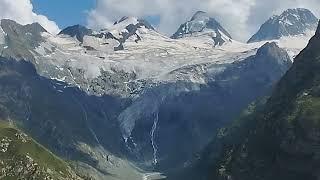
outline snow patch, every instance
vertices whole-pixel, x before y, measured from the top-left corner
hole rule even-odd
[[[0,26],[0,44],[5,44],[5,40],[6,34]]]

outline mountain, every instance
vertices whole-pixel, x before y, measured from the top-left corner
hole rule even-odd
[[[80,42],[84,42],[83,41],[84,36],[92,35],[93,31],[83,26],[79,25],[73,25],[75,26],[71,26],[64,29],[59,33],[59,35],[63,35],[61,34],[67,35],[71,37],[76,37]]]
[[[129,25],[132,24],[136,24],[137,26],[137,27],[141,28],[143,26],[148,29],[155,30],[155,28],[147,21],[146,20],[134,17],[129,17],[125,16],[123,17],[118,21],[115,22],[114,25],[120,24],[124,22],[128,23],[128,22],[132,22],[130,23],[129,24]]]
[[[308,31],[315,31],[317,27],[318,19],[312,12],[306,9],[299,8],[295,9],[289,9],[285,11],[280,15],[276,15],[272,17],[263,24],[260,28],[258,32],[251,37],[247,42],[250,43],[261,41],[280,39],[282,37],[290,36],[294,36],[308,33]]]
[[[33,59],[33,52],[29,51],[32,50],[39,46],[42,41],[43,43],[43,39],[41,35],[41,34],[47,32],[40,24],[36,23],[31,24],[27,25],[24,26],[19,24],[14,21],[8,19],[5,19],[1,20],[1,33],[3,37],[3,39],[2,43],[6,45],[2,47],[1,55],[4,56],[14,57],[19,59],[24,57],[29,59]]]
[[[189,37],[208,36],[213,39],[214,46],[219,45],[221,45],[227,42],[231,41],[232,37],[231,36],[214,18],[208,17],[210,16],[206,13],[202,11],[197,11],[194,15],[191,19],[191,20],[181,25],[177,31],[177,32],[172,35],[172,38],[176,39],[180,38]]]
[[[119,156],[124,156],[126,150],[116,118],[117,115],[129,101],[125,99],[105,95],[101,97],[90,96],[76,88],[62,82],[45,78],[45,77],[38,75],[33,65],[29,62],[22,60],[17,60],[4,58],[0,58],[0,95],[0,118],[17,126],[47,148],[70,163],[77,173],[83,176],[89,175],[95,179],[101,179],[120,180],[127,179],[138,180],[142,179],[144,171],[139,169],[128,162],[125,158],[120,160]],[[114,173],[118,176],[113,177]]]
[[[100,47],[103,46],[112,47],[112,50],[118,51],[120,50],[124,50],[125,43],[128,41],[132,41],[136,43],[137,43],[142,40],[143,36],[148,33],[152,32],[156,34],[155,28],[145,20],[136,18],[137,17],[124,17],[120,19],[121,20],[115,22],[113,26],[112,26],[107,29],[96,32],[91,36],[87,36],[87,37],[84,41],[85,46],[90,47],[90,49],[97,49],[106,48],[104,47]],[[99,44],[96,44],[97,39],[100,39],[97,41],[103,41]]]
[[[69,180],[79,180],[83,179],[79,177],[72,171],[70,166],[65,162],[54,155],[42,146],[37,143],[31,138],[27,135],[19,130],[2,121],[0,123],[0,167],[2,170],[0,173],[1,178],[8,179],[46,179]]]
[[[319,130],[318,122],[319,118],[318,103],[319,92],[318,88],[319,84],[319,62],[318,62],[320,43],[320,35],[319,30],[319,26],[317,32],[308,45],[297,57],[293,66],[280,82],[262,112],[256,115],[257,119],[256,125],[248,132],[247,136],[248,140],[246,142],[242,141],[243,147],[247,147],[244,152],[252,152],[249,156],[236,158],[225,166],[230,170],[231,177],[235,175],[240,178],[244,177],[247,179],[256,179],[256,177],[267,179],[319,179],[318,154],[318,150],[319,139],[317,134]],[[261,162],[260,166],[254,169],[250,169],[251,165],[256,163]],[[233,157],[240,152],[238,148],[231,156]],[[231,164],[240,163],[243,164],[237,168]],[[246,170],[250,170],[249,174]]]
[[[165,172],[185,165],[212,140],[212,134],[238,116],[242,109],[258,97],[268,95],[274,85],[291,65],[291,59],[286,52],[293,49],[285,43],[269,43],[260,48],[261,44],[245,44],[233,41],[214,48],[201,38],[194,39],[190,38],[173,39],[165,36],[156,31],[146,22],[133,17],[125,17],[115,23],[112,27],[83,36],[82,44],[72,33],[56,35],[49,34],[37,24],[24,26],[13,22],[2,24],[0,32],[2,39],[0,43],[0,51],[2,55],[0,59],[0,111],[1,118],[8,121],[14,118],[14,124],[56,154],[72,163],[79,174],[89,174],[98,180],[102,179],[121,180],[125,179],[138,180],[149,177],[151,172]],[[155,173],[151,176],[159,176],[159,173]],[[123,48],[118,49],[121,44]]]
[[[269,180],[291,179],[295,180],[306,179],[314,180],[319,179],[319,134],[320,130],[319,123],[319,82],[320,77],[319,73],[320,63],[319,65],[320,31],[320,24],[317,31],[308,45],[297,57],[292,67],[280,81],[274,90],[271,97],[264,103],[252,108],[241,120],[234,123],[233,127],[224,132],[221,151],[212,151],[212,145],[202,158],[201,158],[205,165],[198,168],[199,172],[196,177],[202,176],[203,179],[230,179],[239,180],[243,179],[254,180],[258,179]]]
[[[143,158],[152,158],[155,165],[163,171],[176,169],[184,166],[194,155],[202,150],[212,139],[212,135],[220,128],[229,123],[233,118],[238,116],[243,108],[258,97],[268,94],[273,86],[291,65],[291,60],[285,51],[281,49],[274,43],[270,43],[263,46],[258,50],[257,54],[240,61],[229,64],[208,64],[198,68],[202,68],[207,69],[204,77],[207,83],[203,85],[189,82],[182,82],[163,84],[148,90],[145,94],[127,108],[120,115],[121,126],[128,145],[135,154],[141,154]],[[182,73],[193,71],[193,67],[186,67],[179,70]],[[182,88],[189,89],[190,92],[182,92]],[[181,90],[180,94],[175,94]],[[147,110],[151,108],[150,112]]]

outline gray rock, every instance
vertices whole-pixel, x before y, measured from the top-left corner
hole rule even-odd
[[[75,26],[71,26],[64,29],[59,33],[59,35],[64,34],[64,35],[68,35],[72,37],[76,37],[80,42],[84,42],[83,41],[84,36],[88,35],[92,35],[93,31],[92,30],[80,25],[73,25]]]
[[[208,31],[211,31],[211,35],[209,35],[214,41],[216,46],[217,45],[221,45],[227,40],[231,40],[232,38],[230,34],[221,26],[219,22],[218,22],[213,18],[209,17],[208,14],[202,11],[198,11],[191,19],[191,20],[185,23],[180,26],[176,33],[173,34],[171,38],[176,39],[182,38],[184,37],[191,36],[196,33]],[[222,37],[222,36],[226,36],[227,37]]]
[[[242,61],[230,64],[214,65],[207,65],[208,70],[206,75],[207,81],[207,85],[200,85],[195,83],[179,82],[172,84],[162,84],[155,87],[147,89],[145,93],[129,107],[120,116],[121,123],[125,133],[129,134],[127,144],[132,153],[145,162],[151,162],[155,163],[157,167],[165,171],[171,170],[182,167],[209,143],[217,132],[219,128],[223,127],[229,123],[240,114],[242,110],[255,99],[269,94],[273,86],[282,76],[288,70],[292,63],[286,51],[280,48],[274,43],[267,43],[258,50],[256,55],[250,57]],[[189,92],[183,92],[182,89],[189,89]],[[188,67],[190,71],[196,67]],[[217,68],[222,70],[217,73]]]
[[[248,40],[248,43],[258,42],[260,41],[278,39],[285,36],[291,36],[303,34],[308,30],[315,30],[317,27],[318,20],[312,12],[306,9],[298,8],[296,9],[289,9],[285,11],[280,15],[276,15],[272,17],[268,20],[260,27],[259,31]]]

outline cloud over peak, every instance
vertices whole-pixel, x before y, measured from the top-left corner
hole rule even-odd
[[[320,0],[271,0],[267,1],[263,0],[120,0],[97,0],[97,4],[96,8],[89,11],[87,22],[89,27],[94,28],[105,28],[109,26],[118,19],[123,16],[136,16],[140,17],[155,16],[160,16],[160,21],[158,28],[159,30],[170,35],[179,27],[179,25],[190,19],[191,16],[196,12],[200,10],[205,11],[210,15],[218,20],[231,34],[236,39],[244,41],[258,29],[261,24],[274,14],[278,14],[282,11],[289,8],[304,7],[310,9],[318,15],[319,14]]]
[[[33,11],[33,6],[30,0],[0,0],[0,19],[10,19],[15,21],[21,24],[28,24],[32,23],[37,22],[43,26],[48,32],[55,34],[59,32],[59,28],[57,24],[53,21],[50,21],[46,16],[37,14]]]

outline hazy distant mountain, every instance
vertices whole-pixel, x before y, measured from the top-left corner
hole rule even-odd
[[[195,37],[200,36],[208,36],[212,38],[214,42],[214,45],[221,45],[228,41],[231,41],[232,37],[231,36],[215,19],[211,17],[206,13],[202,11],[198,11],[191,19],[191,20],[181,25],[177,32],[173,34],[172,38],[176,39],[181,38],[193,36]]]
[[[306,33],[308,31],[315,31],[317,27],[318,21],[317,17],[310,11],[306,9],[298,8],[296,9],[289,9],[285,11],[280,15],[276,15],[272,17],[268,20],[260,27],[259,31],[248,40],[248,43],[269,40],[280,39],[281,37],[298,35]]]

